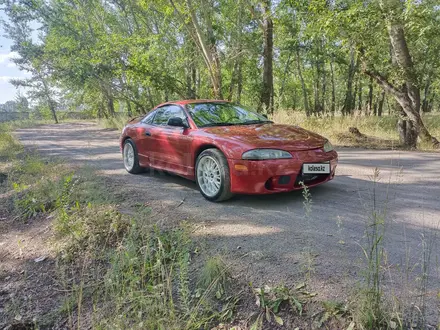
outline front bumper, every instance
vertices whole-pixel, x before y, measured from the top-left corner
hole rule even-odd
[[[301,151],[293,153],[294,158],[290,159],[263,160],[259,161],[228,159],[231,181],[231,190],[233,193],[246,194],[268,194],[280,192],[285,192],[302,189],[301,180],[307,187],[312,187],[324,183],[333,179],[338,162],[337,152],[333,151],[326,153],[319,149],[315,150]],[[305,163],[319,163],[321,162],[329,162],[331,167],[330,174],[310,175],[302,175],[302,165]]]

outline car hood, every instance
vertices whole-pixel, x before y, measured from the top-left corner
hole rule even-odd
[[[275,148],[290,151],[308,150],[313,149],[322,148],[326,141],[324,137],[301,128],[297,126],[273,124],[259,124],[255,125],[220,126],[215,127],[203,128],[205,132],[224,138],[247,144],[250,148]]]

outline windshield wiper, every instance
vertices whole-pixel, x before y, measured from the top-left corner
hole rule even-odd
[[[210,123],[206,124],[202,126],[199,127],[201,128],[207,127],[222,126],[230,126],[239,125],[242,123]]]
[[[236,126],[243,125],[260,124],[264,124],[273,123],[273,121],[268,121],[270,120],[265,121],[261,120],[250,120],[248,121],[236,123],[209,123],[199,127],[202,128],[206,127],[223,126]]]
[[[266,120],[262,121],[264,120],[248,120],[250,121],[246,121],[240,124],[244,125],[259,124],[264,124],[273,123],[273,121]]]

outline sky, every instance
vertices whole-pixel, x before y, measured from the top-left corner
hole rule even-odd
[[[13,85],[9,83],[9,80],[15,78],[22,78],[26,77],[26,73],[19,70],[11,60],[12,56],[13,57],[18,55],[10,50],[12,41],[4,37],[5,31],[4,33],[3,26],[1,20],[6,18],[4,12],[0,10],[0,104],[10,100],[14,100],[17,94],[17,89]]]

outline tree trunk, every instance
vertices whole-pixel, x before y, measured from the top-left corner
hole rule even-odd
[[[332,92],[331,112],[332,116],[334,116],[336,107],[336,97],[335,82],[334,77],[333,62],[333,58],[332,61],[330,63],[331,76]]]
[[[188,68],[184,71],[186,71],[186,75],[185,73],[186,79],[186,97],[189,99],[193,98],[191,96],[192,92],[191,91],[191,73],[189,68]]]
[[[355,73],[355,64],[354,51],[355,50],[351,49],[350,64],[348,69],[347,80],[346,94],[342,111],[343,115],[347,115],[350,114],[353,108],[353,81]]]
[[[321,106],[320,107],[322,112],[326,111],[325,104],[326,95],[327,85],[326,72],[325,68],[326,64],[324,59],[322,70],[322,86],[321,103],[320,101]]]
[[[295,110],[297,106],[297,92],[296,88],[295,88],[292,93],[292,109]]]
[[[45,96],[48,104],[49,109],[52,115],[52,117],[55,123],[58,124],[59,122],[56,113],[56,107],[55,103],[52,99],[50,95],[50,90],[48,85],[45,79],[40,74],[40,72],[38,72],[38,76],[43,85],[44,91]]]
[[[213,30],[212,23],[212,17],[211,12],[213,5],[208,1],[204,0],[202,3],[206,4],[203,9],[205,16],[205,20],[207,35],[208,43],[213,63],[212,64],[213,69],[214,73],[213,74],[215,78],[215,83],[213,84],[214,90],[214,95],[216,99],[223,99],[222,88],[222,81],[221,64],[219,55]]]
[[[284,92],[285,84],[291,60],[292,50],[290,50],[288,56],[284,70],[279,93],[278,97],[279,101],[279,103],[281,102]]]
[[[369,85],[368,102],[366,109],[367,113],[367,115],[371,115],[373,112],[373,78],[370,77]],[[375,114],[376,116],[376,113]]]
[[[273,114],[274,109],[273,108],[273,22],[271,16],[270,1],[265,0],[263,4],[264,11],[263,28],[264,41],[263,54],[263,81],[260,102],[260,109],[264,106],[266,111],[270,114]]]
[[[398,124],[399,140],[402,145],[408,148],[415,149],[417,146],[417,133],[413,124],[408,118],[405,112],[399,103],[396,102],[395,108],[397,113],[399,114]]]
[[[297,55],[297,58],[296,56],[298,75],[299,75],[302,89],[304,101],[304,106],[306,113],[306,114],[309,118],[310,114],[310,110],[308,100],[308,95],[304,80],[302,73],[300,57],[299,46],[298,45],[296,51]]]
[[[197,70],[193,60],[191,67],[192,79],[192,96],[195,100],[196,99],[198,94],[197,83]]]
[[[320,82],[320,77],[321,75],[320,70],[319,55],[319,51],[317,46],[316,45],[315,55],[315,59],[316,75],[314,81],[315,81],[314,86],[314,103],[313,112],[316,116],[320,111],[320,89],[321,91]]]
[[[104,110],[107,108],[107,98],[104,92],[102,92],[101,97],[101,105],[99,111],[98,109],[98,114],[99,118],[101,118],[103,117],[107,119],[109,118],[108,112]]]
[[[102,119],[103,117],[104,99],[104,96],[102,95],[101,94],[101,99],[100,103],[98,107],[97,115],[99,119]],[[106,115],[105,117],[107,117]]]
[[[240,0],[238,0],[238,9],[237,22],[236,20],[237,27],[236,29],[237,33],[236,37],[235,46],[237,50],[237,54],[234,62],[234,66],[232,75],[231,79],[231,83],[229,87],[229,91],[228,100],[231,101],[234,99],[234,89],[237,84],[237,101],[240,102],[241,96],[242,85],[241,66],[242,58],[241,54],[242,50],[242,32],[243,28],[242,19],[243,8]]]
[[[194,99],[193,81],[192,80],[192,69],[191,64],[187,64],[186,71],[185,77],[186,75],[186,98],[190,99]]]
[[[238,64],[238,59],[236,59],[234,65],[233,71],[231,77],[230,85],[229,86],[228,101],[231,101],[233,97],[234,89],[236,82],[237,78]]]
[[[114,102],[113,96],[111,94],[107,94],[106,96],[107,102],[107,107],[108,113],[111,117],[115,117],[115,113]]]
[[[222,81],[220,60],[218,54],[212,27],[211,16],[212,7],[210,1],[202,1],[203,6],[202,11],[204,15],[206,23],[207,31],[206,35],[203,33],[196,10],[193,6],[191,0],[186,0],[190,18],[192,24],[186,24],[187,27],[196,45],[201,52],[211,80],[214,97],[217,99],[222,99]],[[185,23],[187,19],[177,8],[173,0],[169,0],[174,9],[181,17]]]
[[[132,113],[131,104],[129,100],[126,100],[127,110],[127,114],[130,118],[132,115]]]
[[[150,87],[147,87],[146,89],[147,93],[147,97],[150,104],[151,108],[154,108],[155,104],[152,96]]]
[[[240,103],[241,101],[241,97],[243,84],[242,70],[242,64],[240,61],[238,67],[238,71],[237,76],[238,74],[237,81],[237,102]]]
[[[424,90],[424,96],[421,108],[421,113],[428,112],[429,108],[429,102],[428,98],[430,89],[431,81],[431,73],[429,73],[428,77]]]
[[[57,124],[59,123],[56,113],[56,109],[55,105],[53,101],[49,96],[48,99],[48,103],[50,111],[52,115],[52,117],[55,123]]]
[[[363,100],[362,98],[363,90],[363,86],[361,77],[359,77],[359,81],[358,82],[359,86],[358,97],[358,111],[360,112],[362,111],[363,103],[362,105]]]
[[[377,113],[378,116],[382,116],[383,110],[383,106],[385,98],[385,91],[382,91],[380,97],[378,106]]]
[[[400,88],[393,85],[384,77],[378,73],[366,70],[365,72],[372,77],[381,85],[384,90],[393,95],[396,100],[400,105],[406,116],[411,123],[409,126],[405,125],[406,131],[410,131],[410,134],[414,134],[419,137],[422,141],[430,143],[435,147],[440,147],[439,141],[431,135],[425,126],[420,115],[420,91],[418,87],[418,79],[415,67],[410,54],[406,40],[402,22],[400,20],[400,15],[395,14],[403,11],[402,5],[399,0],[381,0],[380,4],[386,15],[389,36],[393,52],[392,51],[395,62],[402,72],[402,77],[404,81],[404,85]]]
[[[355,84],[354,92],[352,98],[352,103],[350,109],[351,109],[350,113],[354,110],[356,109],[356,100],[358,92],[359,82],[359,75],[356,80],[354,86]]]

